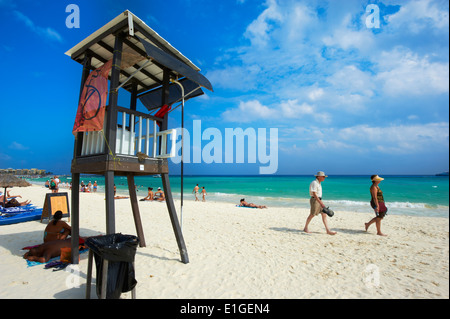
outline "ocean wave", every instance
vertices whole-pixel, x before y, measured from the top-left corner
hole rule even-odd
[[[269,196],[262,194],[253,194],[231,193],[220,191],[213,192],[209,192],[205,200],[237,204],[241,198],[245,198],[246,201],[271,207],[309,208],[310,197],[283,197]],[[386,204],[390,213],[397,214],[445,217],[449,217],[449,206],[445,205],[433,204],[420,202],[418,203],[407,201],[387,201]],[[330,199],[324,198],[324,204],[337,211],[373,212],[369,202],[365,200],[337,199]],[[119,184],[117,188],[118,193],[128,195],[128,188]],[[185,200],[194,200],[194,195],[189,191],[185,191],[184,196]],[[175,189],[173,192],[174,199],[178,200],[181,195],[179,190]],[[35,181],[34,179],[33,184],[43,186],[45,181]],[[100,185],[97,192],[104,192],[104,185]],[[138,197],[147,192],[142,189],[138,193]]]
[[[399,202],[386,202],[386,206],[392,208],[401,208],[424,209],[448,209],[448,206],[436,205],[429,204],[425,203],[400,202]],[[359,201],[345,200],[326,200],[327,204],[328,203],[345,206],[353,206],[370,207],[370,203],[368,202]]]

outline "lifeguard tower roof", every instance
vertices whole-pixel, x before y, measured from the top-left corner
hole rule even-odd
[[[186,57],[130,11],[126,10],[104,26],[83,40],[65,53],[74,60],[82,64],[87,53],[91,58],[91,68],[96,69],[113,58],[115,36],[121,33],[124,34],[121,72],[119,81],[127,91],[132,91],[132,82],[137,83],[137,93],[140,94],[160,87],[163,83],[164,68],[169,69],[173,78],[186,78],[212,91],[212,86],[206,78],[199,73],[200,69]],[[126,81],[133,76],[133,81]]]

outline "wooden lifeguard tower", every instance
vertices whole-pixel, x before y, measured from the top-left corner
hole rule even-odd
[[[114,176],[126,176],[136,230],[141,247],[146,246],[136,194],[134,176],[141,175],[161,175],[168,210],[183,264],[189,262],[187,252],[172,196],[169,179],[168,158],[175,156],[175,130],[168,128],[168,110],[173,104],[203,94],[200,86],[212,91],[212,86],[195,65],[132,13],[127,10],[65,53],[83,66],[80,94],[80,100],[74,130],[75,139],[74,152],[71,168],[72,176],[71,217],[72,223],[72,262],[78,264],[79,216],[79,195],[80,173],[105,175],[106,211],[106,234],[116,233],[114,195]],[[118,106],[119,94],[122,90],[131,92],[130,107]],[[105,76],[105,84],[109,78],[109,90],[103,94],[101,88],[94,82],[101,77],[102,71]],[[149,113],[137,112],[137,101],[138,97]],[[82,125],[98,119],[101,126],[93,129],[89,124],[82,128]],[[106,93],[109,98],[106,106]]]

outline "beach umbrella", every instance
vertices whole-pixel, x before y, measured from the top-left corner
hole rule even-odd
[[[5,175],[6,174],[2,174],[1,176],[0,174],[0,187],[4,187],[4,195],[3,206],[5,206],[7,194],[7,188],[10,187],[26,187],[31,186],[31,184],[25,180],[9,174]]]

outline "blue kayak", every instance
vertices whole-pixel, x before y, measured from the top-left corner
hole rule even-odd
[[[42,208],[37,208],[39,209],[34,209],[27,211],[4,213],[0,216],[0,225],[7,225],[25,222],[29,221],[38,220],[41,218],[42,212]]]

